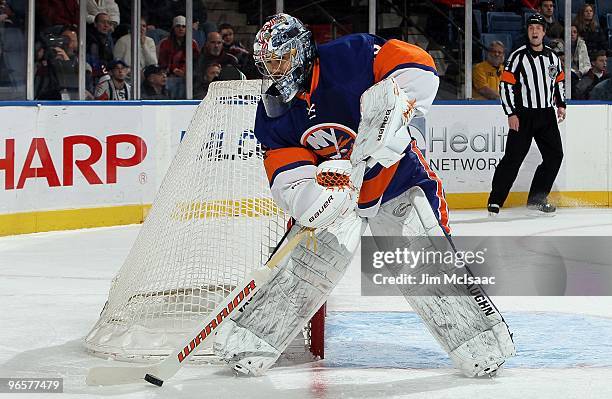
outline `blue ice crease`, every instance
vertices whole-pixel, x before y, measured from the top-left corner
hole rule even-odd
[[[326,319],[325,358],[325,365],[331,367],[431,368],[447,368],[452,366],[448,357],[435,341],[417,315],[413,313],[391,312],[329,312]],[[504,316],[510,327],[517,349],[517,356],[506,362],[506,367],[528,368],[612,367],[612,319],[580,315],[539,312],[535,313],[513,312],[505,312]]]

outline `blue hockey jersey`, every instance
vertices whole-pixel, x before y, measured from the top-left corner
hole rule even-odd
[[[410,99],[416,100],[416,116],[425,115],[437,91],[438,79],[433,59],[422,48],[397,40],[386,40],[370,34],[352,34],[318,47],[318,55],[313,68],[310,90],[298,95],[287,112],[276,118],[268,117],[261,101],[258,106],[254,133],[266,151],[264,161],[269,181],[274,193],[276,185],[285,184],[289,181],[314,176],[303,176],[303,167],[307,165],[317,165],[327,159],[349,159],[360,120],[360,97],[370,86],[392,75]],[[448,232],[448,209],[440,180],[430,168],[413,141],[400,161],[387,169],[378,164],[367,172],[359,195],[358,207],[364,216],[373,216],[380,205],[416,185],[423,188],[443,228]]]

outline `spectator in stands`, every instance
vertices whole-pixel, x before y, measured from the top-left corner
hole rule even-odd
[[[79,5],[78,0],[36,0],[36,14],[40,29],[43,30],[49,26],[62,25],[79,25]]]
[[[26,37],[24,30],[25,27],[23,10],[25,6],[23,3],[26,0],[0,0],[0,88],[0,98],[6,100],[12,99],[17,100],[25,99],[27,74],[26,61],[27,50]]]
[[[154,42],[156,46],[156,48],[159,48],[159,45],[163,39],[167,38],[169,36],[169,32],[166,31],[162,29],[157,28],[156,26],[149,23],[147,26],[147,31],[146,35],[154,40]]]
[[[210,83],[217,79],[221,72],[222,68],[220,64],[216,63],[212,63],[205,66],[204,73],[200,76],[194,89],[194,99],[203,99],[207,94]]]
[[[146,66],[150,65],[157,64],[158,60],[157,61],[156,46],[152,38],[146,36],[147,23],[145,17],[142,17],[140,23],[140,48],[141,50],[139,63],[140,67],[137,71],[142,71]],[[132,66],[131,59],[131,34],[128,33],[120,38],[115,45],[113,50],[114,58],[123,60],[127,65]]]
[[[243,44],[236,40],[234,36],[234,30],[233,26],[227,23],[219,24],[219,32],[222,38],[223,44],[223,48],[225,52],[234,55],[240,62],[244,58],[249,57],[250,55],[249,51],[245,48]]]
[[[219,32],[221,35],[223,42],[223,48],[226,53],[233,55],[237,58],[239,69],[251,79],[255,79],[260,77],[251,54],[242,43],[235,39],[234,32],[234,27],[231,25],[226,23],[219,25]]]
[[[590,70],[591,66],[587,47],[585,41],[578,35],[578,31],[576,25],[572,23],[571,28],[571,42],[572,62],[571,67],[578,77],[579,79]]]
[[[129,72],[129,68],[125,62],[121,60],[113,60],[108,65],[109,74],[102,77],[99,81],[95,89],[95,99],[99,100],[122,101],[131,99],[131,90],[130,85],[126,82],[126,78]]]
[[[114,0],[87,0],[87,14],[86,20],[88,24],[94,23],[96,16],[101,13],[106,13],[109,17],[110,22],[111,26],[110,30],[113,31],[120,22],[120,17],[119,8]]]
[[[144,79],[142,87],[142,99],[149,100],[166,100],[171,99],[166,85],[167,81],[167,75],[165,69],[157,65],[150,65],[145,67],[143,72],[144,76]]]
[[[162,29],[169,32],[172,28],[168,16],[186,15],[186,2],[183,0],[147,0],[142,2],[142,15],[149,15],[149,22],[158,29]],[[203,0],[193,0],[193,21],[199,21],[199,28],[206,32],[211,26],[216,28],[215,24],[209,24],[207,21],[207,11]]]
[[[0,0],[0,26],[4,27],[6,25],[14,25],[19,26],[15,22],[15,14],[9,4],[4,0]]]
[[[106,73],[106,65],[113,60],[113,45],[112,38],[110,34],[112,27],[110,16],[106,13],[99,13],[94,20],[94,24],[87,27],[87,60],[92,68],[92,75],[95,81]]]
[[[157,46],[165,38],[169,36],[169,33],[172,29],[171,23],[172,21],[168,19],[168,15],[185,15],[186,11],[186,4],[184,0],[148,0],[142,2],[142,14],[148,16],[147,20],[148,24],[147,29],[147,35],[153,39]],[[216,24],[206,23],[207,13],[203,0],[193,0],[193,39],[198,43],[198,50],[203,46],[206,40],[207,30],[216,30]],[[115,0],[118,1],[130,1],[130,5],[132,0]]]
[[[43,46],[37,54],[39,58],[37,64],[37,69],[35,75],[35,95],[36,99],[45,100],[63,100],[78,99],[78,39],[75,25],[66,25],[61,27],[59,31],[53,32],[49,32],[43,39]]]
[[[541,13],[544,17],[547,25],[546,28],[546,34],[549,38],[554,39],[562,39],[564,32],[563,26],[555,19],[554,14],[554,9],[555,5],[554,0],[542,0],[539,7]]]
[[[565,45],[563,40],[561,39],[551,39],[548,45],[555,54],[562,52],[564,53]]]
[[[493,41],[488,48],[486,60],[475,65],[473,69],[473,99],[500,99],[499,90],[500,78],[504,68],[505,48],[503,43],[499,41]]]
[[[23,0],[7,0],[7,3],[10,7],[13,12],[13,16],[10,18],[15,26],[18,26],[25,30],[27,17],[28,13],[27,7],[28,7],[27,1]]]
[[[210,64],[216,63],[222,66],[229,65],[238,66],[239,64],[238,60],[234,55],[227,53],[224,49],[221,35],[217,32],[212,32],[208,34],[206,43],[203,49],[203,52],[198,64],[198,75],[204,75],[207,66]]]
[[[173,19],[173,27],[170,36],[161,41],[159,51],[159,65],[168,71],[168,88],[173,99],[184,99],[186,95],[185,86],[186,60],[186,46],[185,42],[186,32],[186,18],[180,14]],[[199,56],[199,50],[196,42],[192,39],[193,57],[195,63]]]
[[[590,96],[590,100],[608,101],[612,101],[612,78],[610,77],[595,85],[591,91]]]
[[[200,21],[195,19],[195,15],[192,24],[192,32],[193,40],[195,40],[199,48],[201,49],[204,45],[206,41],[206,33],[203,31],[199,29],[200,25]]]
[[[575,20],[579,35],[583,38],[589,51],[607,50],[607,42],[606,35],[600,27],[597,18],[594,13],[594,8],[592,4],[585,3],[580,9]]]
[[[591,53],[591,68],[579,81],[576,86],[577,93],[575,98],[580,99],[589,99],[590,93],[594,86],[608,77],[606,69],[607,67],[607,61],[606,52],[603,50]]]
[[[555,54],[559,57],[560,61],[561,61],[562,69],[565,70],[565,50],[563,46],[561,47],[553,50]],[[571,73],[571,92],[576,93],[577,91],[576,86],[579,81],[579,78],[575,71],[572,69],[570,73]],[[574,94],[574,98],[575,98],[575,94]]]
[[[85,99],[88,100],[94,100],[94,97],[92,93],[96,92],[95,91],[95,87],[94,82],[92,70],[93,72],[93,70],[90,64],[86,62],[85,73],[86,74],[85,79],[85,88],[86,86]]]
[[[149,29],[154,25],[154,29],[163,29],[161,25],[168,25],[165,30],[168,31],[171,27],[168,20],[168,15],[175,15],[184,14],[184,11],[176,13],[168,13],[169,10],[165,9],[168,0],[148,0],[141,3],[142,7],[141,12],[142,15],[147,15],[149,24],[150,24]]]

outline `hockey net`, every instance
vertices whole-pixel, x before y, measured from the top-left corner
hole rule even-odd
[[[198,321],[215,307],[253,269],[263,265],[285,232],[288,218],[273,202],[263,165],[262,150],[253,133],[256,109],[261,90],[261,81],[226,81],[211,84],[208,94],[197,110],[171,164],[140,232],[124,264],[112,281],[108,299],[99,319],[85,339],[87,351],[98,356],[129,361],[144,361],[167,356],[182,343]],[[284,353],[286,358],[323,357],[323,330],[324,310],[323,308]],[[210,347],[203,347],[191,358],[197,361],[214,361]]]

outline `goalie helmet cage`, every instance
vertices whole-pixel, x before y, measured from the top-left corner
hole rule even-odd
[[[99,319],[85,339],[86,350],[97,356],[128,361],[146,361],[167,356],[182,343],[198,321],[212,310],[252,269],[263,266],[285,231],[288,217],[273,202],[263,163],[262,151],[253,131],[256,109],[261,93],[262,81],[224,81],[211,84],[208,94],[198,107],[157,194],[150,211],[124,264],[112,281],[108,299]],[[323,357],[324,306],[284,353],[286,358]],[[191,358],[195,361],[209,362],[215,359],[209,346],[201,349]]]

